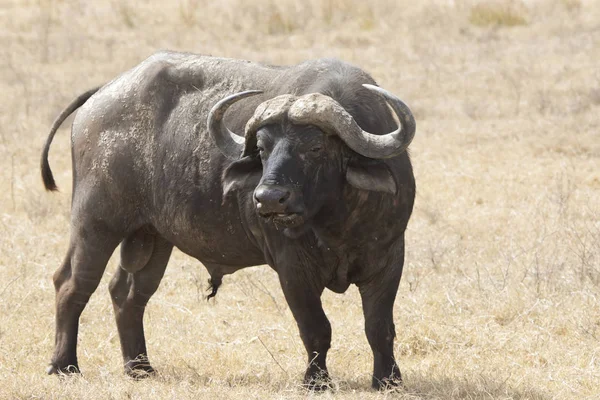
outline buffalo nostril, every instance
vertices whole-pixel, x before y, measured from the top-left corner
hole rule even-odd
[[[286,211],[287,204],[291,196],[291,192],[284,187],[273,185],[274,186],[265,185],[260,187],[255,191],[254,196],[256,203],[256,208],[261,210],[264,213],[280,213]]]
[[[288,193],[287,191],[279,200],[279,204],[282,204],[286,202],[290,195],[289,191]]]

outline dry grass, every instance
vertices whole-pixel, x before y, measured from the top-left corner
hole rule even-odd
[[[472,7],[469,19],[472,24],[482,27],[495,26],[505,26],[509,27],[522,25],[526,25],[527,21],[525,15],[525,5],[519,1],[504,1],[490,1],[477,4]]]
[[[418,183],[416,210],[409,226],[407,263],[395,309],[397,332],[396,352],[406,380],[406,391],[396,395],[368,391],[371,356],[365,337],[359,298],[355,288],[343,295],[325,294],[324,301],[334,332],[330,363],[337,389],[321,398],[488,399],[600,399],[600,71],[600,3],[592,0],[530,0],[499,2],[378,0],[309,0],[205,1],[101,3],[66,0],[0,0],[0,273],[0,399],[153,398],[312,398],[298,387],[304,365],[304,350],[274,273],[265,267],[253,268],[228,277],[215,302],[204,302],[201,297],[208,274],[198,263],[176,252],[160,289],[149,305],[146,321],[150,354],[161,375],[140,383],[123,377],[118,339],[106,285],[115,268],[114,260],[82,317],[79,353],[84,376],[62,380],[42,374],[53,348],[53,292],[51,276],[65,253],[68,237],[70,163],[68,130],[60,131],[50,157],[62,193],[44,194],[38,171],[38,156],[53,117],[78,93],[108,80],[161,47],[288,64],[320,56],[334,56],[356,63],[372,73],[381,84],[407,100],[418,117],[418,133],[411,147]],[[498,6],[526,25],[506,22],[506,12],[490,24],[473,22],[474,16]]]

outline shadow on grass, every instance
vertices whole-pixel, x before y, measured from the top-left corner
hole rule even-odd
[[[380,392],[371,389],[369,376],[347,379],[337,379],[334,375],[330,394],[335,398],[375,398],[414,399],[457,399],[481,400],[485,399],[544,400],[552,399],[552,395],[542,388],[520,385],[515,388],[510,385],[507,378],[501,379],[485,374],[452,378],[446,375],[413,373],[407,372],[404,377],[405,381],[404,387]],[[265,371],[257,374],[249,373],[235,373],[224,376],[216,376],[198,372],[188,366],[187,368],[172,367],[158,378],[164,382],[170,384],[177,382],[186,381],[193,386],[204,387],[224,387],[242,389],[246,388],[254,392],[258,388],[272,394],[280,393],[295,396],[304,396],[309,393],[301,384],[301,375],[295,376],[286,376],[282,374],[272,374]]]
[[[462,399],[477,400],[482,399],[548,400],[552,398],[549,393],[539,388],[523,386],[514,388],[507,384],[508,379],[502,380],[483,374],[477,376],[452,378],[445,376],[432,376],[419,374],[407,373],[404,377],[405,383],[403,388],[396,389],[380,393],[385,397],[386,393],[394,398],[405,399]],[[370,390],[370,380],[356,379],[354,380],[341,380],[337,382],[339,388],[337,392],[343,397],[344,393],[376,391]]]

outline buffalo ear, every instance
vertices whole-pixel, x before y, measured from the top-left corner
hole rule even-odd
[[[253,190],[257,186],[262,174],[262,165],[259,159],[254,156],[247,156],[235,161],[226,168],[222,175],[223,195],[224,200],[232,191],[247,189]]]
[[[388,166],[384,162],[375,160],[363,161],[365,160],[354,160],[349,162],[346,172],[346,179],[349,184],[357,188],[371,191],[375,191],[393,194],[397,193],[397,186],[394,178]]]

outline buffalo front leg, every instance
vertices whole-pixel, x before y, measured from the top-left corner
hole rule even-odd
[[[56,292],[56,324],[55,349],[47,372],[51,374],[79,372],[76,349],[79,323],[79,318],[91,295],[99,284],[109,258],[119,242],[119,238],[108,233],[102,234],[102,229],[89,226],[73,226],[70,248],[61,267],[55,273],[53,279]]]
[[[384,389],[401,384],[402,378],[393,353],[393,344],[395,336],[395,327],[393,321],[393,306],[400,280],[401,270],[400,266],[400,273],[386,270],[379,277],[359,286],[362,301],[365,320],[365,332],[374,356],[374,363],[372,383],[372,387],[376,389]]]
[[[323,288],[316,288],[300,280],[298,276],[288,279],[280,275],[280,280],[285,297],[299,328],[300,335],[308,355],[308,365],[304,377],[303,383],[310,390],[323,390],[327,388],[330,380],[326,364],[327,353],[330,347],[331,339],[331,326],[324,312],[320,298]]]
[[[154,371],[148,359],[143,323],[143,318],[146,305],[151,297],[156,291],[164,274],[173,246],[172,244],[158,236],[138,232],[124,241],[121,248],[121,264],[112,279],[109,286],[123,355],[125,372],[132,377],[139,378],[147,376]]]

